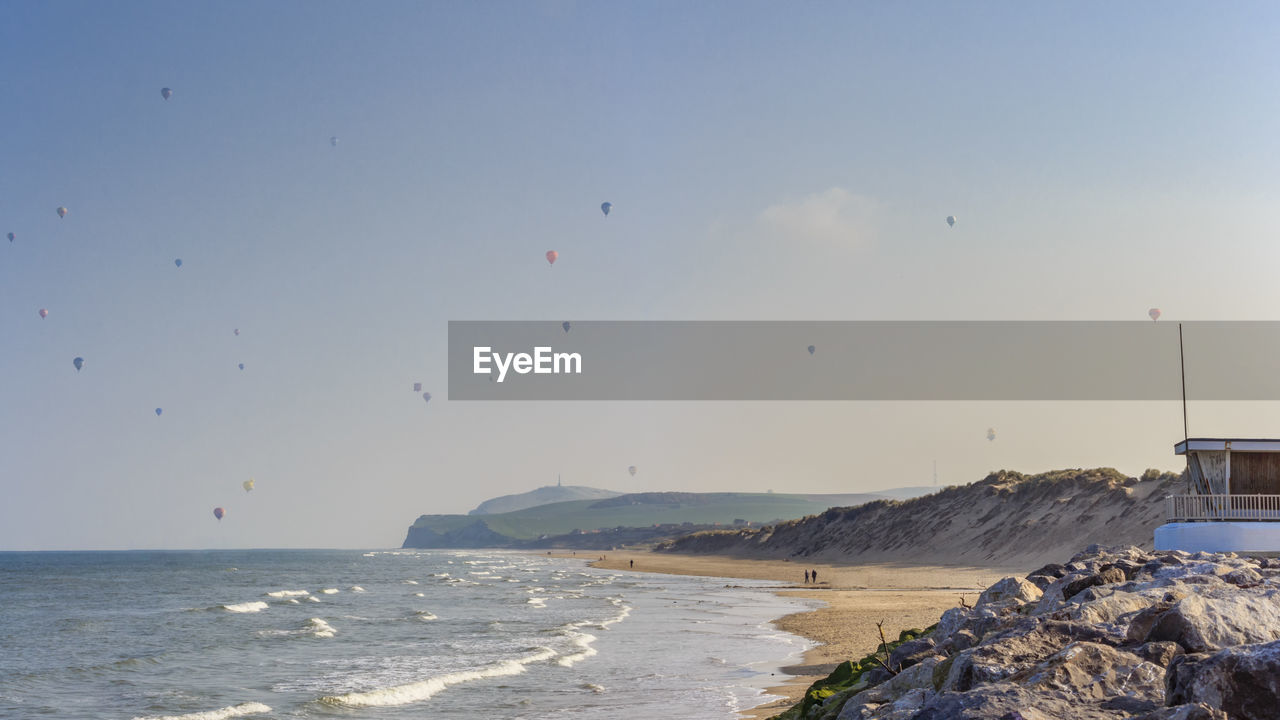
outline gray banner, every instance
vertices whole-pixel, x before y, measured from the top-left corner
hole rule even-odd
[[[1181,397],[1178,325],[1158,322],[1017,322],[991,321],[720,322],[574,321],[567,333],[560,322],[453,321],[449,322],[449,400],[694,400],[698,401],[819,400],[991,400],[1118,400],[1141,401],[1176,400]],[[1280,400],[1280,322],[1192,322],[1183,324],[1189,400]]]

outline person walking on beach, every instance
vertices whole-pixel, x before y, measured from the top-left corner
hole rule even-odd
[[[632,559],[628,562],[630,563],[630,568],[634,569],[634,559]]]
[[[808,584],[810,580],[810,575],[809,570],[806,569],[804,572],[804,580],[806,584]]]
[[[816,579],[816,569],[814,569],[810,571],[810,575],[812,579],[812,582],[816,584],[817,580]]]

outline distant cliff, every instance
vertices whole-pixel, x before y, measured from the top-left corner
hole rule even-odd
[[[876,501],[855,507],[833,508],[821,514],[762,528],[697,533],[660,544],[661,551],[781,558],[801,557],[838,563],[865,562],[917,562],[949,564],[1032,566],[1073,554],[1074,549],[1096,543],[1151,548],[1154,528],[1164,522],[1163,496],[1177,492],[1181,476],[1149,470],[1140,478],[1127,477],[1114,469],[1067,470],[1031,475],[1002,470],[970,485],[947,488],[935,494],[906,501]]]
[[[834,504],[846,506],[881,498],[870,494],[824,495],[815,496],[765,493],[719,493],[649,492],[594,499],[561,501],[500,513],[457,515],[421,515],[410,527],[403,546],[420,548],[533,547],[540,543],[554,543],[546,547],[605,547],[658,540],[701,529],[774,523],[823,511]],[[568,490],[572,488],[542,488],[549,491]]]
[[[617,492],[583,486],[544,486],[528,492],[497,497],[485,501],[467,514],[472,515],[484,515],[505,513],[553,503],[577,500],[600,500],[622,495]]]

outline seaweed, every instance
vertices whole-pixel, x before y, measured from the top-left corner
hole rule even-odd
[[[885,671],[885,662],[881,656],[885,658],[902,643],[919,638],[930,633],[936,628],[936,624],[924,629],[911,629],[902,631],[897,641],[878,643],[875,651],[859,660],[850,660],[840,663],[826,678],[814,682],[808,689],[800,702],[788,710],[769,719],[772,720],[807,720],[826,716],[815,711],[829,702],[831,697],[838,694],[848,697],[879,683],[879,678],[874,683],[869,673],[874,670]],[[833,718],[844,702],[833,702],[829,713]]]

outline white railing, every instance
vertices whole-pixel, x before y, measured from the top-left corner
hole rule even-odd
[[[1233,521],[1280,521],[1280,495],[1254,495],[1175,495],[1166,497],[1166,509],[1168,521],[1172,522],[1228,520]]]

